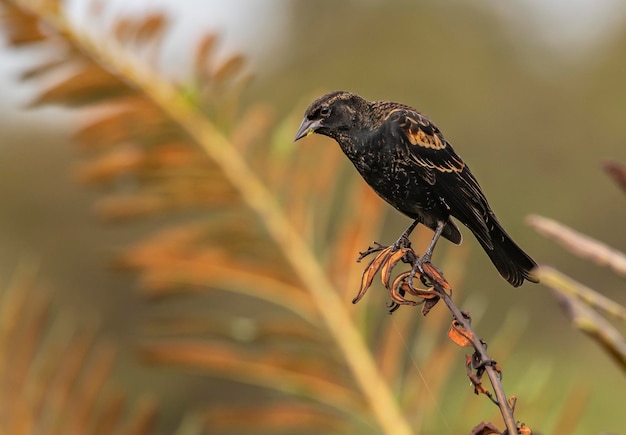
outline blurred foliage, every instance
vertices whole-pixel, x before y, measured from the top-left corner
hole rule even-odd
[[[589,136],[617,154],[624,151],[620,141],[626,138],[617,91],[599,90],[615,103],[604,117],[605,103],[589,84],[617,69],[609,65],[562,77],[536,75],[520,61],[516,47],[489,13],[457,2],[370,2],[358,8],[349,3],[292,3],[294,50],[271,78],[240,98],[249,78],[238,55],[218,61],[214,57],[216,35],[204,35],[193,52],[193,71],[184,83],[171,84],[156,72],[170,20],[157,12],[135,18],[121,18],[95,36],[85,34],[65,19],[63,7],[53,1],[2,3],[3,29],[13,46],[44,45],[38,65],[22,74],[24,80],[37,80],[41,90],[32,105],[54,104],[80,109],[82,121],[74,136],[83,160],[77,172],[78,179],[99,189],[96,211],[107,222],[170,215],[165,225],[127,249],[116,264],[140,272],[142,293],[150,301],[141,305],[143,325],[141,351],[144,361],[228,380],[207,403],[195,404],[181,425],[186,432],[325,433],[385,432],[466,433],[480,420],[499,420],[496,407],[466,391],[460,352],[444,340],[448,313],[438,309],[422,320],[415,310],[401,309],[390,320],[383,305],[385,294],[372,292],[356,310],[345,308],[358,287],[361,266],[353,262],[357,252],[389,226],[382,203],[348,169],[337,147],[318,137],[296,151],[289,145],[303,107],[291,108],[298,98],[302,106],[322,89],[347,88],[373,98],[397,99],[425,110],[438,121],[447,113],[448,136],[463,138],[462,153],[486,186],[515,186],[516,195],[501,191],[495,209],[514,223],[529,206],[516,198],[532,198],[534,208],[558,207],[562,213],[589,218],[554,179],[567,178],[576,198],[586,198],[585,208],[602,210],[611,200],[591,193],[592,182],[568,172],[590,164],[589,150]],[[544,433],[587,433],[586,428],[615,428],[614,420],[587,421],[592,386],[568,376],[555,388],[556,372],[545,356],[520,359],[516,345],[526,331],[525,315],[500,309],[497,297],[511,299],[511,291],[492,298],[500,317],[480,319],[486,303],[478,296],[463,298],[463,288],[490,288],[492,271],[483,273],[470,262],[471,275],[465,280],[466,247],[443,250],[436,261],[460,295],[460,306],[471,308],[477,329],[496,331],[485,337],[510,382],[507,392],[520,398],[516,416]],[[236,382],[263,388],[271,393],[228,395]],[[609,217],[594,213],[594,222],[600,230],[608,227]],[[417,245],[428,242],[429,234],[417,232]],[[500,181],[502,167],[507,167],[507,183]],[[102,4],[94,3],[92,13],[99,14]],[[271,106],[255,103],[270,98]],[[587,100],[588,110],[575,103]]]
[[[98,337],[94,328],[80,327],[71,323],[52,306],[48,292],[42,291],[36,283],[36,273],[32,263],[25,260],[10,282],[0,288],[0,368],[3,375],[0,379],[0,431],[4,434],[64,434],[69,433],[96,434],[120,434],[137,435],[153,433],[157,407],[152,399],[145,397],[137,404],[129,406],[126,392],[113,382],[110,375],[116,352],[115,347]]]
[[[553,289],[554,294],[574,326],[587,334],[600,344],[622,369],[626,371],[626,337],[602,315],[606,315],[626,325],[626,307],[596,291],[577,282],[550,267],[540,266],[539,275],[543,284]],[[622,278],[626,278],[626,254],[564,226],[557,222],[538,216],[530,216],[528,222],[540,233],[555,240],[569,251],[584,259],[608,268]],[[606,170],[620,188],[626,192],[626,166],[611,162],[605,165]]]

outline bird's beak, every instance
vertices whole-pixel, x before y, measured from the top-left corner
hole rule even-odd
[[[302,122],[294,138],[294,142],[304,137],[314,133],[317,129],[321,127],[321,120],[309,120],[305,118]]]

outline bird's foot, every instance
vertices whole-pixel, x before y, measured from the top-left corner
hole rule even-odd
[[[408,277],[407,281],[410,287],[414,289],[413,284],[413,280],[417,274],[421,282],[424,286],[429,288],[435,286],[431,279],[429,273],[425,271],[424,266],[427,263],[429,269],[434,269],[440,276],[444,276],[440,269],[433,265],[430,261],[430,257],[425,255],[414,260],[412,268]]]
[[[392,248],[392,252],[394,252],[400,249],[407,248],[411,248],[411,243],[408,237],[404,233],[400,238],[393,243]]]

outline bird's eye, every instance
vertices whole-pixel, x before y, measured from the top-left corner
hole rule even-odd
[[[320,113],[321,116],[328,116],[330,113],[330,108],[326,106],[325,106],[321,108],[319,113]]]

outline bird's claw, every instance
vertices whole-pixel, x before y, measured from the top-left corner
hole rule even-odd
[[[411,247],[411,243],[408,237],[404,235],[402,235],[397,241],[393,243],[391,252],[396,252],[397,250],[405,248],[409,248]]]
[[[421,282],[425,287],[433,287],[433,284],[426,273],[422,265],[426,263],[432,265],[429,261],[422,258],[415,261],[409,275],[407,279],[408,284],[410,288],[414,289],[413,284],[413,280],[417,274]]]

